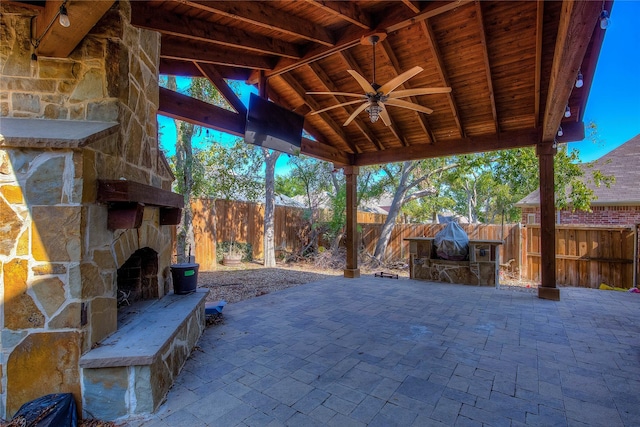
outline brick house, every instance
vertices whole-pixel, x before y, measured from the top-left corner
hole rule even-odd
[[[594,162],[594,169],[599,170],[605,175],[611,175],[615,176],[615,182],[610,187],[588,184],[594,191],[596,198],[591,204],[591,211],[577,211],[565,210],[557,211],[557,224],[606,225],[627,225],[640,224],[640,134]],[[515,204],[522,210],[522,224],[540,224],[539,188],[537,189]],[[590,173],[587,169],[585,174]]]

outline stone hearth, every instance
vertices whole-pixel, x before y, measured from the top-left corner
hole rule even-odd
[[[48,393],[71,392],[84,415],[108,419],[156,409],[204,327],[204,303],[172,295],[171,267],[174,229],[165,219],[162,206],[133,202],[137,216],[134,225],[113,227],[114,205],[99,200],[98,181],[132,182],[167,195],[174,178],[158,146],[157,133],[159,34],[131,27],[129,1],[117,1],[67,59],[39,57],[35,77],[29,65],[31,48],[28,37],[33,10],[12,3],[0,2],[0,13],[3,41],[0,45],[0,236],[0,317],[1,339],[0,378],[0,418],[11,418],[22,404]],[[140,274],[141,298],[146,299],[146,324],[165,339],[165,344],[158,346],[147,368],[137,368],[136,386],[153,391],[148,401],[132,405],[119,402],[115,411],[109,401],[114,395],[98,393],[96,384],[104,380],[106,371],[118,374],[113,377],[116,385],[124,372],[111,365],[97,375],[96,366],[84,364],[86,359],[115,337],[122,337],[128,325],[118,325],[118,270],[140,254],[154,254],[154,262]],[[169,332],[159,323],[167,312],[157,307],[191,301],[185,318],[173,321],[174,330]],[[117,205],[126,212],[130,204]]]

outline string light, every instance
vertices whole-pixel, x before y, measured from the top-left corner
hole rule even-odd
[[[562,127],[560,126],[557,132],[557,136],[560,137],[562,137],[564,135]]]
[[[576,88],[582,88],[584,83],[583,76],[580,70],[579,69],[576,80],[575,85]]]
[[[609,12],[605,9],[604,8],[601,12],[600,17],[600,28],[604,30],[606,30],[610,24],[610,19]]]
[[[67,28],[70,26],[70,22],[65,3],[64,3],[60,6],[59,13],[59,22],[63,27]]]
[[[564,117],[567,118],[571,117],[571,114],[570,107],[567,105],[565,110]]]

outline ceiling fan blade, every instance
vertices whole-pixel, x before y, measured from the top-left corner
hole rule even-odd
[[[386,127],[391,125],[391,119],[386,108],[385,109],[384,104],[380,103],[379,105],[382,107],[381,112],[380,110],[379,115]]]
[[[376,93],[376,91],[368,81],[361,75],[355,71],[353,70],[347,70],[347,71],[360,85],[365,92],[366,93]]]
[[[366,108],[369,104],[368,103],[364,103],[359,107],[358,107],[344,123],[343,126],[347,126],[350,122],[354,120],[356,116]]]
[[[306,92],[307,95],[328,95],[341,96],[356,97],[361,98],[366,101],[366,96],[362,94],[343,92]]]
[[[432,109],[416,104],[401,100],[397,99],[389,99],[384,103],[387,105],[391,105],[421,112],[428,114],[430,114],[434,111]]]
[[[420,88],[404,90],[397,91],[390,94],[388,96],[393,99],[412,96],[434,94],[447,93],[451,92],[451,87],[434,87],[432,88]]]
[[[357,103],[363,102],[363,100],[359,99],[361,100],[350,101],[331,106],[320,110],[309,113],[312,115],[318,114],[332,109],[340,107]],[[368,103],[363,104],[366,106],[367,104]]]
[[[422,71],[423,71],[423,67],[415,66],[409,70],[397,76],[383,85],[378,91],[386,95],[405,82]]]

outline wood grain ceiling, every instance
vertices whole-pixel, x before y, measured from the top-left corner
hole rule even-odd
[[[286,1],[131,1],[131,19],[134,26],[161,32],[160,68],[162,73],[207,78],[222,90],[238,113],[222,112],[163,90],[159,113],[242,135],[245,110],[224,85],[225,78],[265,85],[270,100],[305,116],[305,130],[316,139],[303,141],[302,152],[338,164],[361,165],[552,143],[561,124],[565,133],[560,143],[584,138],[583,113],[604,34],[597,22],[603,3],[590,1],[336,1],[314,0]],[[376,50],[376,81],[381,84],[416,65],[425,69],[398,89],[451,86],[451,93],[417,96],[407,100],[435,110],[429,115],[391,106],[387,108],[393,124],[387,127],[380,121],[371,124],[365,111],[346,127],[342,125],[356,107],[348,106],[312,115],[314,111],[348,100],[340,96],[309,96],[308,91],[362,92],[359,85],[345,70],[352,69],[372,80],[372,47],[360,44],[361,38],[380,31],[388,35]],[[580,68],[586,84],[578,90],[573,84]],[[569,119],[562,116],[568,103],[573,113]],[[606,1],[604,7],[611,11],[613,1]]]

